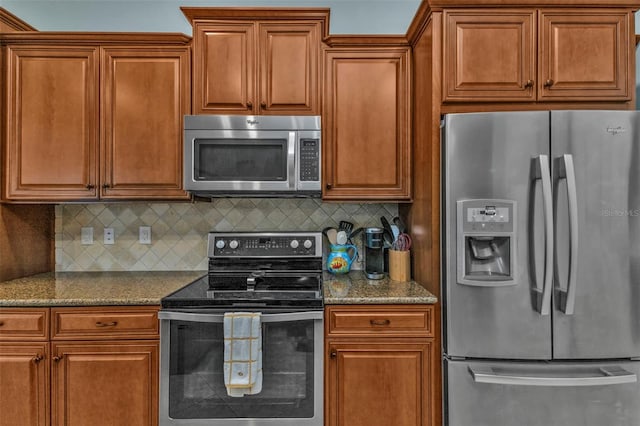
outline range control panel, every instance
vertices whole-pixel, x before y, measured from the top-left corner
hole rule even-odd
[[[208,257],[214,257],[322,257],[322,233],[310,233],[209,233],[208,242]]]

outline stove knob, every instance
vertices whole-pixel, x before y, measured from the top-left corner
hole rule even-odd
[[[290,243],[290,247],[294,249],[298,248],[299,244],[298,240],[292,240]]]
[[[216,243],[216,248],[221,249],[223,249],[225,246],[226,245],[224,240],[217,240]]]
[[[229,246],[231,249],[235,249],[238,248],[239,244],[240,243],[236,240],[232,240],[229,244]]]
[[[312,241],[308,239],[306,240],[305,240],[303,244],[305,249],[310,249],[312,246]]]

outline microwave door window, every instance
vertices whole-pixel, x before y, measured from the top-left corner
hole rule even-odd
[[[200,139],[195,141],[195,179],[199,181],[286,181],[288,177],[287,170],[287,139]]]

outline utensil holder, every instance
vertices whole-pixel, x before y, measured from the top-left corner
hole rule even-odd
[[[389,276],[391,280],[404,282],[411,280],[410,250],[401,251],[392,249],[388,251],[389,257]]]

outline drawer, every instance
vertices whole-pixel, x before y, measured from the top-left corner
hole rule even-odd
[[[49,308],[0,308],[0,341],[33,340],[43,341],[49,339]]]
[[[361,335],[372,336],[379,335],[390,336],[388,335],[411,337],[433,337],[433,307],[429,305],[368,305],[364,306],[331,306],[327,308],[327,331],[329,335],[339,336],[350,335]]]
[[[90,307],[86,308],[52,308],[52,340],[95,339],[120,339],[124,338],[141,339],[146,338],[155,339],[159,338],[159,324],[157,316],[158,308],[154,307]]]

